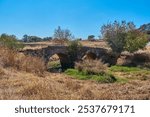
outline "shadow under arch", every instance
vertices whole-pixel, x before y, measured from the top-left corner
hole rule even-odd
[[[63,53],[56,53],[54,54],[50,56],[49,55],[49,59],[47,63],[48,65],[48,63],[53,61],[54,62],[59,61],[60,63],[60,65],[57,69],[57,73],[58,71],[58,70],[63,71],[64,71],[70,67],[70,61],[68,55]],[[53,57],[54,55],[55,57]],[[56,57],[56,56],[57,56],[58,57]]]

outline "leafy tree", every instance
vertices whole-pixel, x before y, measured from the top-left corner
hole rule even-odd
[[[61,29],[61,28],[59,25],[57,29],[55,29],[54,34],[54,39],[55,39],[61,42],[62,43],[66,42],[72,39],[73,37],[70,31],[71,30],[65,29]]]
[[[133,31],[129,31],[127,34],[125,46],[125,50],[130,51],[128,52],[133,52],[139,50],[137,49],[141,49],[145,47],[148,42],[148,38],[146,34],[137,30],[131,30]]]
[[[42,41],[42,38],[35,36],[30,36],[29,41],[32,42],[38,42]]]
[[[94,41],[95,39],[94,40],[95,36],[93,35],[89,35],[88,38],[89,41]]]
[[[132,52],[137,51],[137,50],[142,48],[145,47],[145,46],[147,42],[147,37],[145,33],[144,35],[144,33],[137,30],[136,30],[135,26],[133,22],[128,22],[128,23],[125,21],[120,22],[116,21],[112,22],[114,23],[109,23],[105,25],[102,26],[101,31],[103,38],[107,41],[109,45],[115,53],[119,54],[123,51],[128,50],[126,51]]]
[[[150,42],[150,23],[146,24],[145,24],[141,26],[140,27],[138,30],[147,34],[148,35],[148,39]]]
[[[36,36],[32,36],[24,35],[22,39],[24,43],[25,42],[41,42],[42,40],[42,38]]]
[[[123,50],[124,52],[125,45],[126,47],[125,43],[126,45],[127,32],[135,29],[135,26],[133,22],[129,22],[127,23],[126,21],[122,21],[121,23],[117,21],[112,22],[114,23],[109,23],[105,25],[104,24],[101,28],[101,32],[103,37],[108,43],[111,48],[112,48],[113,52],[120,54]]]
[[[3,34],[0,36],[0,45],[5,46],[11,49],[15,49],[16,50],[24,47],[22,43],[18,41],[15,35],[11,35]]]
[[[48,41],[52,40],[52,37],[45,37],[41,40],[44,41]]]
[[[28,42],[29,41],[28,37],[29,36],[25,34],[22,39],[23,42]]]

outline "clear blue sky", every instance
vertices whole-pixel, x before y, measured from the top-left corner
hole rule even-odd
[[[60,26],[63,28],[67,28],[71,30],[75,37],[87,38],[87,36],[92,34],[96,36],[100,35],[100,27],[105,23],[109,21],[119,20],[134,21],[138,28],[142,24],[150,22],[150,0],[0,0],[0,34],[2,33],[13,34],[20,38],[25,34],[31,35],[35,35],[43,37],[48,36],[53,36],[54,29]]]

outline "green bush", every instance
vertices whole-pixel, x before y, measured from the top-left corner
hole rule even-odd
[[[134,52],[145,47],[148,42],[148,38],[147,35],[141,32],[136,30],[132,30],[133,31],[129,31],[127,34],[125,48],[125,50],[130,52]]]
[[[14,35],[12,35],[2,34],[0,37],[0,45],[3,46],[4,46],[10,49],[13,49],[17,50],[24,47],[22,43],[18,41]]]

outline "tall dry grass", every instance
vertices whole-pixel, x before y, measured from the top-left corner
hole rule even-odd
[[[5,75],[5,71],[1,68],[0,69],[0,77],[3,77]]]
[[[0,66],[4,68],[6,68],[10,67],[15,68],[15,69],[24,71],[37,74],[38,75],[43,75],[45,70],[45,65],[42,59],[41,59],[37,57],[26,56],[23,54],[16,52],[18,51],[11,50],[5,47],[0,47]]]
[[[6,78],[8,74],[9,79],[5,79],[7,78],[0,79],[0,99],[21,99],[40,100],[44,99],[42,100],[60,99],[64,100],[66,99],[70,99],[77,100],[75,99],[85,100],[89,100],[99,99],[103,100],[122,99],[150,99],[150,80],[146,80],[142,81],[138,80],[131,80],[130,82],[126,83],[100,84],[93,81],[83,81],[69,78],[69,77],[62,74],[57,74],[49,73],[43,78],[36,76],[33,74],[27,73],[25,74],[24,72],[15,70],[10,74],[7,72],[11,72],[7,69],[5,70],[6,74]]]
[[[103,63],[101,60],[84,60],[80,62],[76,62],[75,64],[75,68],[79,70],[80,71],[84,71],[88,73],[89,74],[103,74],[107,71],[108,67],[108,65]]]

